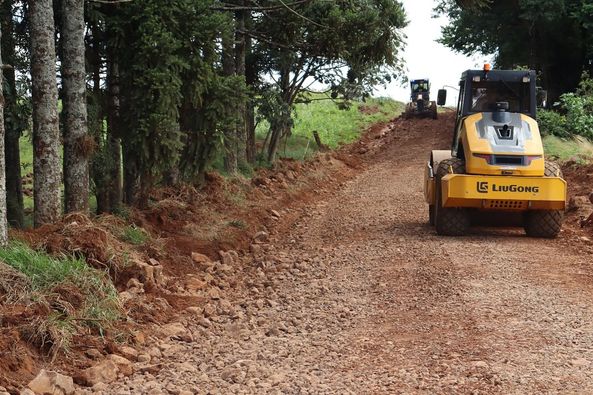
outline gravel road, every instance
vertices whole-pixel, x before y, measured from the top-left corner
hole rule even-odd
[[[183,340],[155,340],[146,352],[150,357],[137,364],[137,373],[109,386],[97,386],[93,392],[106,394],[273,393],[302,394],[495,393],[510,394],[541,393],[593,393],[593,319],[591,254],[574,250],[561,240],[528,239],[518,230],[474,229],[470,236],[458,238],[438,237],[427,224],[427,210],[422,197],[422,165],[430,150],[443,142],[442,132],[428,119],[407,127],[398,124],[386,129],[385,145],[369,154],[363,169],[331,195],[302,210],[291,231],[271,235],[269,240],[235,262],[235,273],[246,277],[246,286],[240,294],[217,296],[203,309],[191,309],[179,320],[189,331]]]

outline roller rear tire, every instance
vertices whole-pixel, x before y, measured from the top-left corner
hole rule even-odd
[[[559,233],[561,229],[564,216],[564,212],[560,210],[533,210],[525,213],[525,220],[524,227],[527,235],[531,237],[546,238],[555,238]],[[545,161],[545,176],[552,177],[562,177],[562,173],[559,165],[555,162]]]
[[[449,168],[452,168],[454,174],[465,174],[465,165],[463,161],[457,158],[451,158],[441,161],[438,165],[436,175],[436,191],[435,214],[434,218],[437,234],[448,236],[461,236],[466,234],[470,226],[470,222],[468,210],[464,208],[446,208],[442,206],[442,193],[441,180],[445,175],[449,174]]]

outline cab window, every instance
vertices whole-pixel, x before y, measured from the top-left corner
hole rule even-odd
[[[471,112],[490,112],[495,111],[497,102],[509,102],[509,112],[530,113],[530,103],[529,84],[519,82],[491,81],[483,81],[481,82],[473,83],[471,89],[472,99],[471,104]]]

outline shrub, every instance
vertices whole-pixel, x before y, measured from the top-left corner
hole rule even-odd
[[[541,130],[543,134],[565,137],[579,135],[593,140],[593,80],[584,72],[578,88],[575,93],[567,93],[562,95],[558,104],[558,111],[539,110],[538,114],[538,118]]]
[[[538,121],[540,130],[543,135],[552,135],[560,137],[566,137],[570,136],[566,123],[566,117],[558,112],[551,110],[538,110]]]

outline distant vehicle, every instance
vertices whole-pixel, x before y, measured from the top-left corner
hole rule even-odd
[[[566,201],[567,187],[559,166],[545,157],[540,133],[536,117],[536,99],[545,99],[545,92],[536,95],[536,75],[534,71],[515,71],[491,70],[488,64],[481,70],[467,70],[461,77],[454,136],[451,150],[433,150],[426,166],[424,192],[429,208],[429,221],[440,235],[463,235],[480,217],[514,218],[517,225],[522,225],[528,236],[552,238],[557,236],[561,229]],[[438,104],[443,105],[446,100],[446,90],[438,90]]]
[[[411,96],[410,102],[406,106],[404,113],[404,117],[407,119],[417,117],[430,117],[437,120],[437,105],[435,101],[430,101],[430,83],[428,79],[417,79],[410,82]]]

